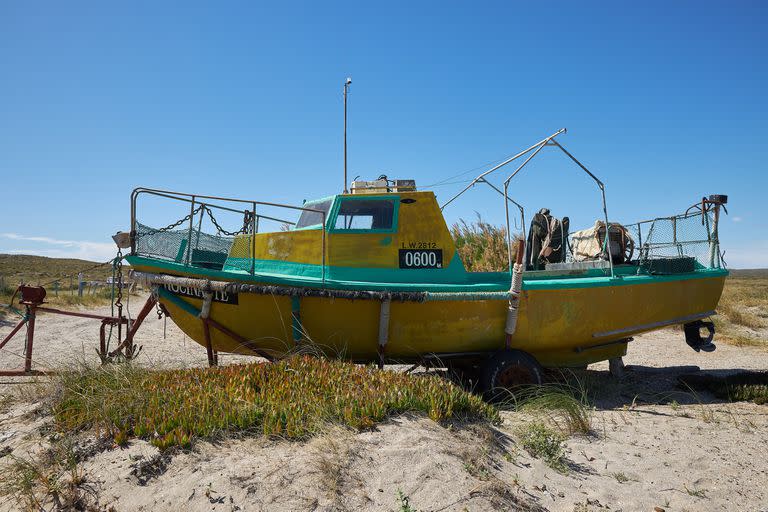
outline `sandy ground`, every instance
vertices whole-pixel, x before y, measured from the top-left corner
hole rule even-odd
[[[478,425],[438,425],[428,419],[412,416],[396,417],[371,432],[356,433],[337,429],[303,444],[247,437],[214,444],[200,441],[191,452],[165,455],[144,441],[132,441],[126,450],[86,443],[81,468],[85,481],[83,488],[100,509],[130,510],[400,510],[399,491],[409,498],[411,507],[419,511],[530,510],[575,511],[600,510],[646,511],[718,510],[768,511],[768,407],[745,403],[724,403],[707,394],[679,388],[676,377],[685,373],[722,373],[739,369],[768,370],[768,350],[719,344],[714,354],[695,353],[685,345],[681,331],[666,330],[637,337],[630,346],[625,376],[619,380],[607,376],[607,364],[592,365],[581,377],[599,385],[600,392],[592,412],[592,435],[571,437],[567,442],[568,473],[559,473],[526,453],[516,441],[518,426],[528,419],[519,413],[503,412],[504,423],[497,428]],[[0,454],[23,457],[42,452],[49,444],[47,436],[52,419],[39,409],[39,397],[18,383],[25,379],[0,378]],[[41,314],[36,331],[35,361],[38,368],[54,368],[80,361],[97,361],[98,321]],[[143,346],[139,361],[150,366],[178,367],[206,365],[205,349],[186,338],[169,320],[165,339],[163,321],[152,314],[135,339]],[[17,338],[0,351],[0,369],[20,366],[22,338]],[[0,323],[0,338],[13,328],[8,321]],[[251,359],[222,355],[223,364]],[[15,510],[19,506],[7,500],[0,510]],[[130,309],[136,313],[142,304],[134,296]]]

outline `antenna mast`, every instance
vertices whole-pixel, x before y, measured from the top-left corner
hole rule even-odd
[[[347,99],[348,91],[349,87],[352,82],[351,78],[347,77],[345,81],[343,89],[344,105],[344,184],[343,191],[345,194],[348,193],[347,182]]]

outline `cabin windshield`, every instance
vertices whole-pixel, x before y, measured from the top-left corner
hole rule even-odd
[[[395,209],[395,203],[393,199],[345,199],[341,202],[334,226],[334,230],[387,230],[392,229]]]
[[[323,222],[323,214],[318,211],[302,211],[301,215],[295,226],[295,229],[304,228],[312,226],[321,226]],[[303,205],[304,207],[322,211],[325,215],[326,219],[333,200],[331,197],[327,199],[314,202],[308,202]]]

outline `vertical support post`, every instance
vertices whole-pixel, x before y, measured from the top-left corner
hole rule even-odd
[[[709,219],[705,205],[704,201],[702,201],[702,210],[701,208],[702,221],[705,225],[706,230],[707,234],[707,238],[709,254],[709,268],[714,268],[714,250],[713,243],[714,245]]]
[[[326,269],[326,217],[326,213],[322,211],[322,241],[321,239],[322,247],[322,286],[325,287]]]
[[[387,299],[382,300],[380,307],[379,329],[378,342],[378,348],[379,360],[378,365],[379,369],[383,369],[384,365],[384,359],[385,349],[388,342],[389,323],[390,313],[391,299],[387,298]]]
[[[511,279],[513,271],[512,252],[511,233],[509,215],[509,211],[508,190],[509,182],[504,182],[504,198],[505,210],[507,238],[508,258],[508,265]]]
[[[614,271],[614,267],[612,259],[612,252],[610,232],[610,225],[608,220],[606,199],[605,192],[605,188],[602,182],[598,182],[602,197],[603,209],[605,221],[606,229],[606,249],[608,254],[608,258],[611,276],[612,278],[615,277]]]
[[[351,83],[351,79],[348,77],[345,81],[343,90],[344,106],[344,173],[344,182],[343,193],[346,194],[348,193],[347,182],[347,99],[349,86]]]
[[[511,284],[509,292],[509,300],[507,316],[505,324],[505,347],[507,350],[511,349],[511,340],[516,330],[519,306],[519,300],[522,289],[523,272],[525,267],[522,263],[525,250],[525,241],[521,239],[518,243],[518,247],[514,269],[511,275]]]
[[[131,195],[131,205],[130,212],[131,216],[130,223],[130,239],[131,243],[130,252],[131,256],[136,254],[136,218],[136,208],[137,192],[138,191],[134,190]]]
[[[673,243],[677,244],[677,226],[676,217],[672,217],[673,237]]]
[[[103,319],[100,326],[99,335],[99,342],[100,340],[99,349],[99,355],[102,362],[104,364],[107,360],[106,334],[105,331],[108,322]]]
[[[217,362],[217,355],[212,346],[209,322],[210,318],[210,309],[212,304],[213,294],[212,290],[210,288],[210,282],[203,291],[204,300],[198,317],[202,320],[207,354],[209,366],[215,366]]]
[[[188,231],[187,251],[186,262],[186,266],[190,266],[191,254],[191,250],[192,240],[191,240],[193,228],[193,222],[195,203],[196,196],[193,195],[191,199],[190,214],[189,226]]]
[[[31,372],[32,364],[32,358],[34,335],[36,309],[35,305],[29,306],[26,306],[26,312],[29,319],[28,324],[25,357],[25,361],[24,372]]]
[[[255,275],[255,260],[256,238],[256,233],[257,227],[256,222],[256,204],[254,201],[252,204],[252,214],[251,225],[252,229],[251,238],[251,242],[250,246],[251,250],[251,267],[250,271],[251,275]]]
[[[718,232],[719,220],[720,204],[715,203],[714,208],[714,216],[712,228],[712,240],[710,243],[710,267],[714,268],[716,264],[718,268],[721,266],[719,246],[719,236]],[[702,211],[703,215],[706,215],[706,211]]]
[[[202,318],[204,335],[205,338],[207,355],[209,366],[212,367],[217,365],[217,355],[214,351],[212,347],[212,343],[211,339],[209,323],[207,318]]]
[[[200,248],[199,247],[200,238],[200,234],[202,230],[202,224],[204,213],[205,207],[202,203],[201,206],[199,217],[197,233],[195,248],[196,249]]]

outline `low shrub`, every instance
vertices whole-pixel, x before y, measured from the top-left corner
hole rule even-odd
[[[565,461],[565,447],[564,449],[565,436],[560,432],[547,426],[544,423],[536,421],[528,424],[520,430],[520,441],[524,449],[532,456],[541,459],[551,467],[561,472],[565,472],[567,468]]]
[[[424,413],[437,422],[455,417],[480,418],[497,422],[498,412],[479,398],[436,376],[407,374],[380,370],[344,362],[301,356],[274,363],[256,363],[213,368],[151,371],[127,365],[117,365],[82,369],[61,376],[61,389],[55,399],[54,413],[59,426],[66,430],[94,428],[124,443],[127,436],[149,439],[161,449],[177,446],[188,447],[196,437],[209,438],[227,433],[248,432],[294,439],[307,438],[333,422],[357,429],[369,428],[389,415],[406,412]]]

